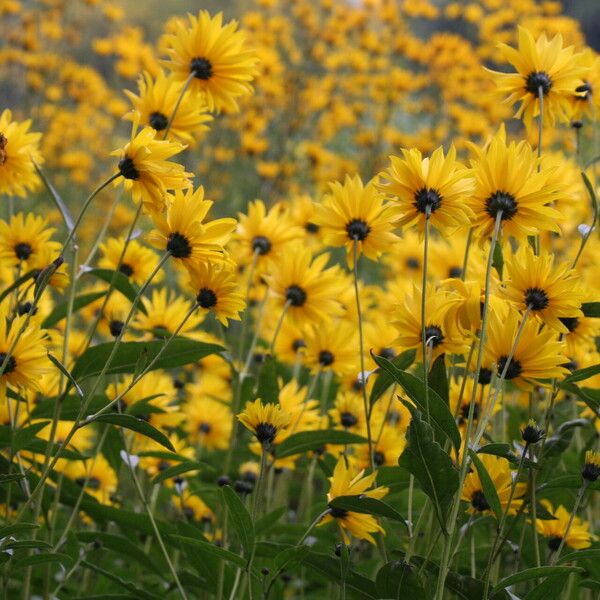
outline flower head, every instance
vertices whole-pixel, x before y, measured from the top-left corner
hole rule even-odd
[[[248,402],[243,412],[237,415],[240,422],[248,429],[253,432],[256,438],[264,448],[269,448],[276,440],[278,436],[289,424],[291,419],[290,415],[283,410],[280,405],[271,403],[264,404],[258,399],[253,402]]]
[[[548,539],[548,546],[551,551],[556,551],[560,546],[568,526],[571,516],[568,510],[563,505],[554,510],[551,503],[546,500],[541,500],[541,503],[547,511],[555,517],[554,519],[537,519],[535,524],[538,532]],[[589,530],[589,523],[582,520],[575,516],[568,530],[565,541],[566,546],[577,550],[590,547],[592,536]]]

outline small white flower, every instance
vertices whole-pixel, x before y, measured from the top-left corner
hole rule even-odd
[[[581,224],[577,227],[579,234],[583,237],[590,233],[590,232],[593,228],[593,227],[586,224]]]
[[[125,450],[121,450],[120,455],[123,461],[131,467],[134,468],[139,464],[139,457],[136,455],[128,454]]]
[[[368,378],[376,371],[374,370],[365,370],[367,371],[362,371],[357,374],[357,380],[360,384],[365,385],[368,380]]]

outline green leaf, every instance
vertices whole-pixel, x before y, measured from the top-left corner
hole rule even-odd
[[[449,406],[449,388],[445,362],[445,355],[441,354],[436,359],[431,367],[430,372],[428,375],[428,381],[430,386],[440,397]]]
[[[328,504],[331,507],[359,513],[370,514],[374,516],[384,517],[401,522],[406,525],[406,522],[400,513],[390,506],[380,500],[363,495],[356,495],[352,496],[341,496],[334,499]]]
[[[562,489],[566,488],[571,489],[577,489],[581,488],[582,478],[580,474],[575,475],[563,475],[544,483],[538,487],[538,491],[542,491],[548,489]],[[588,490],[593,490],[600,491],[600,479],[588,485]]]
[[[230,551],[215,545],[205,540],[173,534],[168,537],[175,541],[194,549],[195,551],[211,555],[220,560],[224,560],[239,567],[244,568],[247,561],[242,557]]]
[[[81,405],[81,399],[75,395],[70,395],[63,398],[60,412],[61,420],[70,421],[75,421],[78,417]],[[33,409],[31,415],[31,419],[52,419],[55,408],[55,405],[58,400],[57,396],[52,398],[40,398]],[[91,401],[88,408],[91,413],[98,411],[108,404],[108,398],[104,395],[95,395]]]
[[[57,207],[65,223],[66,227],[69,232],[73,230],[74,226],[74,221],[67,207],[62,198],[39,165],[33,160],[32,161],[38,175],[44,184]],[[75,236],[73,236],[73,240],[75,241]]]
[[[508,587],[521,582],[539,578],[567,573],[580,573],[585,571],[582,568],[573,566],[543,566],[526,569],[503,578],[492,590],[492,595]]]
[[[31,270],[18,278],[11,284],[5,288],[0,293],[0,303],[4,301],[4,299],[10,295],[13,291],[18,289],[21,285],[34,277],[38,271],[36,270]]]
[[[600,318],[600,302],[588,302],[582,304],[581,309],[583,313],[586,317],[596,318]]]
[[[520,461],[520,457],[513,453],[511,447],[508,443],[491,443],[480,447],[477,451],[478,454],[489,454],[505,458],[513,464],[518,464]],[[539,469],[541,465],[528,459],[523,459],[523,467],[528,468]]]
[[[376,576],[376,587],[379,598],[410,598],[410,600],[429,600],[414,568],[405,562],[397,560],[389,562],[380,568]]]
[[[95,277],[109,283],[113,282],[113,288],[120,292],[132,302],[134,301],[137,295],[137,290],[131,283],[126,275],[119,271],[115,271],[110,269],[102,269],[96,268],[85,272],[84,274]],[[146,315],[146,310],[141,302],[138,308]]]
[[[265,533],[275,525],[288,510],[287,506],[282,506],[272,511],[256,521],[254,526],[255,530],[256,536],[259,536]]]
[[[323,576],[337,585],[340,580],[340,561],[335,559],[331,556],[326,554],[311,551],[303,558],[303,565],[319,573]],[[367,599],[376,599],[376,594],[374,582],[350,569],[347,575],[346,580],[346,587],[353,591],[353,598],[362,600]]]
[[[225,349],[219,345],[201,342],[181,337],[177,337],[172,340],[167,348],[153,366],[153,369],[170,369],[197,362],[208,355],[221,352]],[[105,375],[128,373],[134,373],[140,353],[147,352],[148,362],[154,359],[164,346],[164,341],[150,341],[146,342],[124,342],[120,344]],[[75,379],[80,381],[86,378],[99,376],[111,353],[115,342],[99,344],[87,349],[77,360],[72,370],[72,374]]]
[[[8,474],[0,474],[0,485],[5,485],[22,479],[26,476],[19,472],[15,472]]]
[[[600,548],[591,548],[589,549],[584,549],[568,553],[562,556],[558,561],[559,565],[560,563],[575,562],[579,560],[590,559],[600,559]]]
[[[50,328],[52,327],[65,318],[68,312],[69,304],[68,302],[63,302],[55,307],[42,323],[42,328]],[[74,313],[104,296],[106,292],[98,292],[86,294],[83,294],[74,298],[73,303],[73,313]]]
[[[574,371],[564,379],[561,383],[561,387],[565,384],[574,383],[585,380],[591,377],[600,373],[600,363],[595,365],[587,367]]]
[[[271,355],[267,355],[263,364],[260,370],[258,380],[257,397],[261,399],[265,403],[272,403],[277,404],[279,401],[279,387],[277,377],[276,361]]]
[[[42,421],[14,431],[11,445],[13,454],[27,447],[35,438],[37,433],[45,428],[51,421]]]
[[[242,502],[237,494],[230,486],[226,485],[221,488],[222,496],[228,511],[230,520],[243,548],[246,558],[249,558],[252,554],[255,542],[255,535],[254,528],[251,517],[243,502]]]
[[[12,568],[17,569],[35,565],[46,564],[52,562],[58,562],[64,565],[68,566],[72,564],[72,559],[68,555],[60,553],[42,553],[26,556],[12,561]]]
[[[76,533],[77,539],[81,542],[90,544],[91,543],[100,542],[103,548],[106,548],[114,552],[125,555],[129,559],[133,559],[149,570],[162,576],[164,574],[162,568],[155,564],[153,560],[147,555],[143,551],[142,547],[124,536],[100,531],[81,531]]]
[[[82,398],[84,397],[84,393],[72,375],[66,367],[55,357],[52,354],[48,353],[48,357],[51,361],[61,372],[69,381],[74,388],[78,395]]]
[[[413,416],[407,432],[407,446],[399,460],[399,465],[410,472],[420,484],[422,489],[432,500],[436,516],[443,531],[446,532],[447,513],[453,498],[458,489],[459,481],[458,472],[449,456],[433,438],[433,429],[421,417],[421,413],[414,408],[410,403],[404,402]]]
[[[483,489],[482,490],[485,498],[499,522],[501,520],[503,511],[496,489],[491,478],[479,456],[473,450],[469,448],[468,453],[474,463]]]
[[[568,447],[572,438],[574,429],[578,427],[582,427],[590,424],[588,420],[584,419],[574,419],[563,423],[556,429],[551,437],[547,438],[542,457],[545,459],[558,456],[564,452]]]
[[[282,458],[310,451],[321,450],[326,444],[337,445],[342,445],[362,443],[367,443],[367,439],[354,433],[340,430],[322,430],[318,431],[309,431],[299,432],[291,435],[280,444],[275,447],[275,457]]]
[[[460,433],[456,424],[454,417],[450,411],[447,403],[438,395],[436,391],[430,388],[428,396],[429,402],[427,407],[425,399],[424,385],[423,381],[411,374],[396,368],[386,359],[382,357],[372,356],[379,366],[387,371],[401,386],[408,396],[425,416],[429,415],[432,425],[436,431],[448,437],[457,451],[460,449],[461,441]]]
[[[4,547],[4,549],[14,549],[16,550],[21,549],[40,548],[47,549],[51,549],[52,545],[42,540],[37,540],[33,539],[31,540],[26,540],[14,541],[7,543]]]
[[[391,374],[380,368],[377,372],[377,377],[372,388],[369,401],[371,408],[375,403],[395,381]],[[397,356],[390,361],[397,369],[404,370],[408,369],[414,361],[416,356],[416,349],[410,349]]]
[[[586,404],[599,419],[600,417],[600,390],[588,388],[581,388],[573,383],[564,384],[564,382],[559,386],[564,390],[575,395],[585,402]]]
[[[92,422],[98,422],[111,424],[131,430],[136,432],[155,441],[164,447],[174,452],[175,449],[169,439],[160,431],[146,421],[128,414],[110,413],[105,413],[95,418]]]
[[[155,485],[168,479],[193,471],[203,470],[207,469],[214,470],[211,466],[205,463],[194,461],[185,461],[170,467],[160,472],[152,479],[152,483]]]
[[[304,544],[300,546],[292,546],[281,551],[273,558],[274,570],[277,572],[285,570],[289,570],[303,561],[304,557],[310,552],[310,548]]]

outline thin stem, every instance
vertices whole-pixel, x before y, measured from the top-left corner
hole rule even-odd
[[[194,73],[192,71],[188,76],[183,86],[181,91],[168,122],[167,126],[164,131],[163,140],[166,139],[169,132],[171,128],[183,98],[190,84],[194,77]]]
[[[423,264],[422,281],[421,310],[421,331],[423,372],[423,376],[425,399],[425,405],[427,413],[427,421],[430,423],[428,374],[428,361],[426,323],[426,294],[427,286],[428,264],[429,230],[430,210],[427,206],[425,215],[424,238]]]
[[[285,317],[291,305],[291,300],[287,300],[285,303],[281,314],[275,329],[272,340],[270,346],[270,353],[273,354],[277,338],[279,334]]]
[[[566,542],[568,534],[574,521],[575,517],[585,493],[589,484],[588,480],[584,478],[579,490],[570,516],[559,546],[552,558],[550,564],[555,565],[558,560]]]
[[[73,240],[76,232],[81,223],[81,222],[91,203],[96,196],[105,188],[122,175],[118,172],[110,177],[96,188],[88,197],[85,201],[79,214],[76,219],[72,228],[69,232],[63,244],[63,252],[71,241]]]
[[[475,407],[477,398],[477,386],[483,360],[483,352],[485,344],[489,311],[489,304],[491,285],[491,277],[494,251],[498,240],[502,222],[502,211],[497,211],[490,247],[486,269],[484,297],[480,335],[480,341],[477,355],[473,389],[470,402],[462,454],[462,460],[459,473],[459,483],[458,490],[455,495],[450,515],[448,527],[448,534],[445,538],[443,552],[440,567],[435,598],[439,600],[443,599],[445,582],[449,566],[450,555],[452,548],[452,541],[456,525],[460,502],[461,493],[469,466],[469,462],[467,449],[469,445],[473,428]]]
[[[468,262],[469,255],[472,242],[473,233],[473,229],[471,227],[468,232],[464,255],[461,276],[461,280],[464,281],[466,277]]]
[[[244,352],[244,348],[248,325],[249,324],[250,308],[250,303],[249,303],[252,284],[260,251],[257,247],[254,253],[248,272],[248,280],[245,297],[245,304],[246,308],[242,316],[242,321],[238,352],[238,359],[241,361]]]
[[[539,117],[538,120],[538,138],[537,155],[540,159],[542,155],[542,138],[543,132],[544,110],[544,91],[542,86],[538,86]],[[538,164],[538,173],[541,169],[541,164]]]
[[[353,244],[353,273],[355,296],[358,319],[359,341],[360,366],[361,370],[361,387],[366,426],[369,460],[371,471],[374,472],[375,468],[372,437],[370,421],[370,415],[369,406],[366,389],[364,351],[364,345],[363,328],[358,281],[358,240],[354,237]]]

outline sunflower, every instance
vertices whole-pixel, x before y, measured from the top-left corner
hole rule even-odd
[[[166,372],[157,370],[149,372],[121,397],[119,403],[119,407],[122,412],[129,411],[134,405],[138,404],[138,408],[158,406],[157,400],[165,399],[167,405],[173,404],[176,398],[176,391],[171,378]],[[126,379],[118,382],[109,384],[106,390],[107,397],[111,400],[124,393],[130,385],[130,381]],[[149,415],[149,412],[139,412],[136,408],[135,412],[136,416],[145,415]]]
[[[375,481],[376,473],[363,477],[364,470],[354,474],[347,465],[345,457],[341,457],[337,463],[332,476],[329,480],[331,484],[327,499],[329,503],[336,498],[342,496],[364,496],[377,499],[383,498],[389,491],[387,487],[377,487],[369,490]],[[371,534],[376,533],[385,533],[375,517],[368,514],[352,512],[337,508],[330,508],[328,514],[320,521],[319,526],[335,520],[338,525],[345,544],[349,545],[350,541],[347,531],[356,538],[364,539],[375,545],[375,541]]]
[[[65,470],[65,474],[79,485],[82,486],[86,483],[85,491],[94,497],[101,503],[108,503],[117,489],[117,485],[118,481],[115,472],[103,455],[98,453],[94,457],[84,461],[70,461]]]
[[[192,302],[184,298],[171,289],[164,287],[152,291],[150,298],[142,297],[142,303],[144,310],[137,311],[133,326],[136,330],[145,332],[144,339],[154,339],[167,336],[174,333],[193,306]],[[202,334],[196,330],[202,322],[204,316],[200,313],[194,312],[187,320],[179,331],[179,335],[190,337],[197,337]]]
[[[333,408],[329,410],[329,415],[335,427],[356,433],[360,435],[366,432],[365,414],[362,396],[352,391],[342,391],[337,394]]]
[[[287,313],[292,321],[298,323],[315,324],[341,314],[342,308],[337,299],[343,285],[338,276],[338,267],[326,268],[329,258],[329,254],[325,253],[313,259],[312,252],[307,248],[299,244],[289,246],[289,253],[280,259],[274,262],[268,274],[264,278],[268,285],[280,308],[287,306]]]
[[[239,258],[242,264],[249,264],[256,260],[256,273],[262,273],[270,264],[270,259],[280,255],[284,246],[294,240],[301,240],[303,236],[302,229],[294,225],[287,212],[280,204],[276,204],[268,212],[262,200],[256,200],[248,204],[247,214],[238,213],[238,224],[235,239],[240,242],[240,254]]]
[[[307,331],[306,342],[306,363],[313,373],[330,370],[340,376],[354,371],[359,372],[359,358],[356,351],[358,344],[356,327],[352,323],[345,320],[337,321],[329,320]]]
[[[109,238],[99,246],[102,256],[98,262],[98,266],[105,269],[118,270],[126,276],[129,280],[138,285],[142,285],[148,278],[152,272],[153,266],[156,262],[156,256],[151,250],[143,246],[136,240],[132,239],[127,243],[127,247],[124,254],[122,253],[126,243],[126,237],[120,237],[118,238]],[[159,283],[163,276],[162,270],[154,276],[153,282]]]
[[[579,276],[564,263],[554,266],[554,256],[549,254],[534,255],[532,248],[528,245],[519,251],[506,263],[507,279],[501,289],[503,295],[517,308],[521,310],[529,309],[531,315],[537,320],[563,333],[569,333],[568,327],[559,319],[564,318],[580,318],[584,316],[581,310],[583,293],[579,285]]]
[[[220,112],[223,108],[229,112],[236,112],[238,108],[236,99],[241,96],[251,94],[253,89],[250,83],[256,74],[257,57],[255,51],[247,48],[245,42],[245,34],[241,31],[237,31],[238,25],[235,20],[223,25],[223,14],[219,13],[211,18],[208,11],[199,11],[198,17],[188,14],[189,24],[182,20],[176,20],[174,32],[165,37],[166,52],[170,55],[170,61],[164,61],[165,66],[171,69],[175,79],[184,83],[191,76],[191,90],[200,94],[203,102],[207,105],[209,110]]]
[[[264,449],[268,449],[276,441],[278,437],[288,426],[292,417],[282,409],[280,405],[271,403],[264,404],[258,399],[253,402],[248,402],[243,412],[237,415],[238,420],[249,430],[254,433],[255,437]]]
[[[130,140],[125,146],[112,152],[111,155],[120,157],[116,178],[114,182],[115,187],[122,183],[126,191],[131,191],[133,200],[137,202],[142,201],[145,207],[152,211],[162,212],[165,207],[165,199],[168,190],[181,190],[191,187],[190,178],[192,174],[186,172],[183,166],[168,159],[181,152],[185,147],[177,142],[156,139],[157,131],[148,126],[138,132],[139,115],[134,115]]]
[[[55,229],[48,227],[48,219],[29,213],[18,213],[11,217],[8,223],[0,219],[0,260],[20,269],[22,275],[31,268],[30,263],[42,252],[42,248],[46,247],[55,252],[54,259],[58,256],[61,247],[59,243],[50,241]]]
[[[214,521],[215,517],[213,512],[199,496],[191,493],[186,493],[181,499],[179,504],[180,509],[187,520],[199,522],[205,524],[209,524]]]
[[[386,204],[378,192],[373,179],[365,185],[358,175],[352,176],[346,175],[344,182],[333,182],[329,184],[330,191],[316,207],[315,215],[312,222],[321,228],[324,243],[333,247],[345,247],[348,265],[353,266],[355,243],[357,257],[364,253],[368,258],[375,260],[399,239],[393,232],[394,224],[398,219],[397,210],[390,204]]]
[[[373,426],[372,424],[373,429],[375,429],[373,449],[373,461],[376,468],[383,466],[397,466],[398,460],[406,445],[406,436],[400,435],[396,428],[386,424]],[[369,468],[371,465],[368,444],[361,444],[357,450],[357,458],[362,468]]]
[[[164,214],[155,211],[151,214],[155,229],[148,234],[147,238],[150,243],[162,251],[168,251],[175,260],[187,267],[206,260],[226,260],[224,246],[228,241],[236,225],[235,219],[229,218],[216,219],[208,222],[203,222],[213,204],[212,200],[204,200],[204,188],[200,186],[194,191],[190,188],[186,193],[176,191]]]
[[[473,182],[467,169],[456,160],[456,151],[453,145],[445,157],[442,147],[437,148],[430,157],[423,158],[421,152],[416,149],[402,149],[402,157],[390,156],[390,168],[381,174],[381,183],[377,186],[384,195],[396,202],[401,216],[399,223],[408,227],[415,226],[422,232],[428,214],[430,223],[445,235],[449,235],[458,229],[469,225],[472,214],[465,201],[472,190]]]
[[[278,360],[293,365],[297,363],[301,364],[303,362],[306,346],[305,335],[305,329],[297,324],[290,321],[285,321],[282,325],[274,347],[274,352]]]
[[[457,312],[462,300],[456,295],[443,290],[436,290],[432,288],[427,291],[425,312],[426,316],[425,331],[426,342],[431,351],[431,363],[441,354],[462,354],[468,349],[467,340],[457,323]],[[403,349],[415,348],[420,358],[422,353],[421,290],[415,284],[411,295],[407,296],[403,305],[398,308],[395,319],[392,324],[399,332],[396,343]]]
[[[403,231],[398,242],[392,245],[388,252],[384,256],[382,261],[389,269],[393,275],[410,280],[421,281],[422,277],[423,259],[423,244],[419,239],[419,235],[413,230],[409,229]]]
[[[29,389],[39,389],[39,380],[41,376],[50,371],[52,366],[47,354],[48,340],[44,331],[37,326],[33,320],[30,321],[21,334],[17,337],[28,317],[24,315],[14,317],[9,325],[8,319],[9,311],[6,302],[0,305],[0,365],[4,364],[4,370],[0,376],[0,398],[4,399],[7,385]],[[14,343],[14,347],[11,354],[7,357],[9,351]]]
[[[561,232],[556,221],[562,219],[562,214],[548,205],[560,197],[558,193],[562,189],[560,180],[553,176],[555,169],[549,166],[548,161],[541,161],[536,155],[529,144],[524,141],[507,143],[503,126],[494,136],[485,150],[471,145],[475,156],[472,162],[472,171],[475,177],[475,190],[466,200],[474,215],[473,224],[482,241],[488,239],[492,233],[498,215],[501,211],[502,232],[519,240],[523,240],[542,231]]]
[[[536,41],[529,30],[519,26],[518,35],[518,50],[504,44],[498,44],[505,59],[516,68],[517,73],[504,73],[488,70],[493,76],[500,94],[507,97],[505,102],[509,104],[520,103],[514,118],[522,118],[528,127],[540,112],[539,95],[543,96],[544,118],[553,126],[557,118],[561,121],[568,122],[570,110],[570,101],[577,88],[583,85],[587,70],[579,59],[579,55],[574,53],[574,46],[564,47],[562,36],[558,33],[550,42],[544,33]]]
[[[39,150],[39,144],[41,137],[41,133],[34,133],[29,131],[31,120],[27,120],[21,123],[12,120],[12,112],[6,108],[0,116],[0,194],[7,196],[14,196],[25,197],[28,191],[33,191],[39,186],[39,180],[34,165],[34,161],[38,164],[44,162]]]
[[[503,512],[508,510],[508,515],[514,515],[522,503],[519,498],[524,494],[527,488],[527,483],[516,483],[514,494],[509,508],[508,503],[511,496],[511,490],[513,483],[513,476],[508,459],[488,454],[478,454],[479,458],[483,464],[496,490]],[[473,468],[470,473],[466,476],[461,495],[461,499],[469,503],[468,513],[478,513],[492,514],[490,505],[485,495],[479,474],[476,468]]]
[[[224,403],[199,395],[189,396],[182,409],[185,416],[184,427],[190,439],[209,450],[218,449],[227,449],[230,437],[232,425],[232,418],[230,409]]]
[[[580,56],[580,60],[583,67],[587,69],[583,84],[577,88],[571,98],[572,109],[571,120],[574,127],[576,122],[581,122],[584,116],[593,119],[600,109],[600,56],[594,52],[591,48],[585,48]]]
[[[176,105],[181,94],[182,83],[167,75],[160,69],[155,78],[145,71],[138,81],[139,96],[128,90],[124,90],[139,115],[143,125],[148,126],[160,133],[166,130],[174,113]],[[209,130],[206,124],[212,120],[212,116],[207,113],[207,107],[193,99],[191,91],[186,91],[183,96],[169,128],[169,137],[189,144],[193,142],[198,133]],[[124,117],[132,121],[136,118],[134,113],[130,112]]]
[[[314,253],[322,249],[323,245],[321,228],[314,222],[315,212],[315,204],[308,195],[299,195],[293,197],[290,202],[290,216],[293,223],[304,230],[305,234],[303,241]]]
[[[559,549],[571,518],[569,511],[562,505],[555,510],[552,505],[548,500],[541,500],[541,503],[548,512],[554,516],[554,519],[536,519],[536,529],[540,534],[548,539],[547,543],[550,550],[554,552]],[[565,541],[565,545],[576,550],[587,548],[591,546],[591,541],[593,537],[589,530],[589,523],[575,516],[568,531]]]
[[[235,272],[219,264],[207,262],[194,265],[189,268],[189,287],[195,292],[197,305],[205,312],[211,311],[223,325],[228,326],[228,319],[239,320],[240,314],[245,308],[245,300],[239,291],[239,287]]]
[[[563,365],[568,364],[568,359],[563,353],[565,348],[564,343],[557,340],[556,332],[548,328],[540,329],[539,324],[533,319],[527,319],[504,378],[523,389],[530,390],[536,385],[548,385],[547,380],[554,378],[562,378],[570,373]],[[488,334],[484,350],[484,364],[496,367],[496,371],[499,375],[504,371],[522,316],[514,309],[503,310],[491,307]]]

